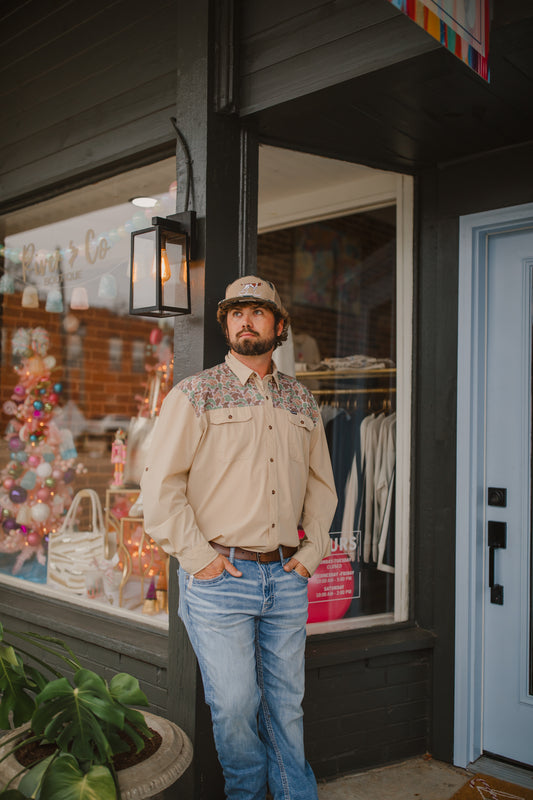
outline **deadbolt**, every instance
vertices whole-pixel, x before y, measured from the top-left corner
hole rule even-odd
[[[488,487],[488,505],[502,507],[506,507],[507,503],[507,492],[506,488]]]

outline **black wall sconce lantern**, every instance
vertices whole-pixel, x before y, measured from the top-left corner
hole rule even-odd
[[[132,232],[131,238],[130,287],[130,314],[142,316],[163,317],[191,314],[190,270],[190,261],[196,258],[196,212],[188,209],[193,185],[192,162],[187,143],[177,125],[176,117],[170,117],[176,136],[185,156],[186,170],[186,179],[184,211],[164,218],[152,217],[152,227]]]
[[[191,301],[189,265],[194,256],[195,230],[196,215],[193,210],[167,216],[167,218],[153,217],[151,226],[131,233],[130,292],[130,314],[160,318],[191,313]]]

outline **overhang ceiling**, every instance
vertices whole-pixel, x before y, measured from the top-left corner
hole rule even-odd
[[[443,47],[395,65],[301,97],[256,113],[253,118],[261,139],[266,142],[343,159],[380,168],[410,173],[435,165],[518,144],[533,139],[533,4],[510,2],[506,6],[500,1],[495,4],[489,53],[490,83],[485,82]]]

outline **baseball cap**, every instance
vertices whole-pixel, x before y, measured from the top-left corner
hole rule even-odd
[[[273,283],[257,276],[249,275],[240,278],[228,285],[226,289],[225,298],[218,303],[220,309],[240,302],[244,303],[257,302],[275,307],[281,312],[285,314],[287,313],[282,304],[278,293]]]

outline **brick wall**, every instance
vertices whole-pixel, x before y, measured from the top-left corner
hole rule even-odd
[[[149,711],[166,717],[167,701],[167,633],[149,628],[142,622],[125,624],[123,620],[112,618],[92,607],[86,610],[47,598],[44,602],[38,602],[35,597],[26,593],[23,587],[17,589],[11,587],[3,589],[0,599],[0,619],[5,630],[25,632],[29,631],[57,637],[71,647],[84,667],[94,671],[109,681],[117,672],[127,672],[137,677],[149,703]],[[47,655],[45,662],[59,667],[62,672],[68,672],[64,664]],[[39,656],[39,650],[24,643],[24,649]],[[18,641],[7,634],[5,638],[17,647]]]
[[[134,371],[132,360],[132,343],[137,340],[146,343],[146,360],[149,360],[149,334],[154,324],[140,317],[122,316],[102,308],[95,308],[74,312],[80,323],[78,330],[70,335],[63,329],[63,315],[46,312],[43,308],[33,309],[22,308],[20,294],[3,295],[2,320],[3,333],[0,376],[2,399],[7,399],[18,379],[13,368],[11,352],[11,336],[17,328],[42,326],[48,331],[50,338],[49,354],[56,358],[57,364],[55,373],[64,386],[63,400],[73,399],[87,419],[97,419],[113,413],[129,416],[137,413],[137,402],[134,397],[143,391],[144,374]],[[121,344],[121,356],[112,362],[110,358],[110,340],[119,340]]]
[[[65,332],[63,324],[64,315],[47,312],[44,308],[32,309],[21,308],[21,294],[3,295],[2,312],[2,340],[0,374],[0,405],[11,397],[17,379],[12,356],[12,335],[19,327],[30,328],[41,326],[47,330],[50,338],[49,354],[55,357],[56,365],[53,375],[64,386],[59,405],[63,407],[69,399],[74,402],[88,422],[100,420],[107,415],[115,414],[127,420],[138,413],[139,401],[145,393],[146,376],[145,363],[154,363],[149,342],[149,335],[155,323],[139,317],[117,314],[100,307],[74,312],[80,324],[78,330],[72,334]],[[105,501],[105,492],[112,480],[113,468],[110,462],[110,446],[114,432],[120,426],[118,421],[105,434],[85,433],[77,435],[75,441],[79,458],[88,471],[84,474],[76,476],[74,490],[90,487],[97,490],[103,505]],[[7,445],[0,437],[0,469],[6,464],[9,457]],[[139,342],[145,354],[138,364],[133,362],[133,342]],[[8,420],[7,416],[1,415],[2,433]]]
[[[311,226],[300,226],[262,234],[258,238],[258,273],[274,282],[290,314],[294,332],[310,334],[317,340],[322,358],[360,354],[395,359],[396,349],[395,276],[395,207],[377,212],[367,212],[315,223]],[[359,255],[348,258],[333,255],[332,264],[336,274],[335,309],[300,303],[295,288],[295,264],[297,243],[310,228],[323,235],[337,234]],[[358,289],[352,295],[352,310],[345,309],[347,288],[355,281]]]
[[[332,664],[316,668],[308,667],[306,675],[306,697],[304,701],[306,752],[317,778],[331,777],[404,759],[427,752],[429,742],[431,651],[426,649],[364,657],[364,648],[360,648],[358,655],[345,663]]]

